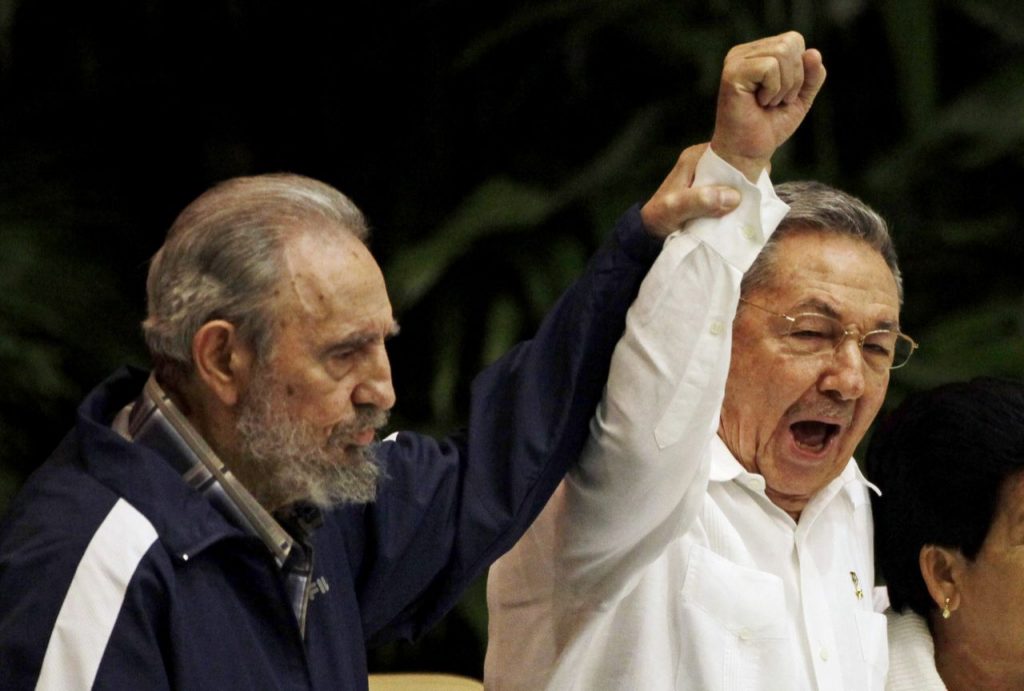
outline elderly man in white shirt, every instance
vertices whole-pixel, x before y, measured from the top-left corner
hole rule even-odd
[[[871,602],[874,577],[869,486],[851,456],[883,402],[891,369],[903,364],[917,345],[899,331],[900,281],[896,257],[883,220],[860,201],[823,185],[799,182],[773,189],[766,172],[769,158],[801,122],[825,77],[820,55],[792,32],[735,47],[725,59],[714,137],[699,163],[694,184],[727,184],[742,190],[741,206],[723,218],[693,222],[669,238],[630,311],[584,455],[526,536],[491,569],[488,586],[490,637],[485,673],[489,689],[701,689],[841,690],[883,689],[887,665],[885,618]],[[644,206],[644,223],[658,227],[661,208]]]

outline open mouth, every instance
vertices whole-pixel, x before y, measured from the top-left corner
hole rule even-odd
[[[826,449],[830,443],[840,431],[839,425],[813,420],[807,420],[794,423],[790,426],[793,438],[798,448],[813,453],[820,453]]]

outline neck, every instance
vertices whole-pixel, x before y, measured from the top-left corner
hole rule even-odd
[[[998,647],[985,648],[971,643],[972,636],[967,631],[957,627],[951,620],[944,621],[933,615],[931,625],[935,646],[935,657],[937,671],[949,691],[1010,691],[1024,688],[1024,670],[1018,656],[1006,657]]]
[[[796,497],[779,493],[766,486],[765,493],[770,501],[789,515],[794,521],[798,523],[802,513],[809,500],[804,497]]]

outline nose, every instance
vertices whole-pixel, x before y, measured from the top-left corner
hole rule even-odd
[[[354,404],[369,404],[384,410],[389,410],[395,405],[396,397],[392,382],[390,363],[385,347],[381,344],[373,349],[372,355],[368,357],[363,375],[360,382],[353,391],[352,398]]]
[[[856,400],[864,394],[865,388],[865,369],[866,365],[859,345],[856,338],[847,337],[836,348],[820,382],[820,387],[823,392],[841,400]]]

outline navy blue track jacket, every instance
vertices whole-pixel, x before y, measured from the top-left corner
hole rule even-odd
[[[125,440],[109,428],[115,413],[138,396],[146,375],[122,370],[93,391],[81,405],[77,425],[23,488],[0,527],[0,689],[60,688],[139,689],[367,689],[366,645],[422,634],[456,603],[466,586],[515,542],[533,520],[581,449],[606,378],[612,351],[623,329],[626,311],[660,246],[644,233],[636,207],[621,219],[613,236],[545,320],[535,338],[519,345],[474,380],[468,430],[442,440],[405,432],[380,447],[386,478],[375,503],[334,508],[314,536],[316,597],[310,602],[305,640],[301,637],[280,573],[264,543],[234,526],[203,496],[191,490],[161,455]]]

